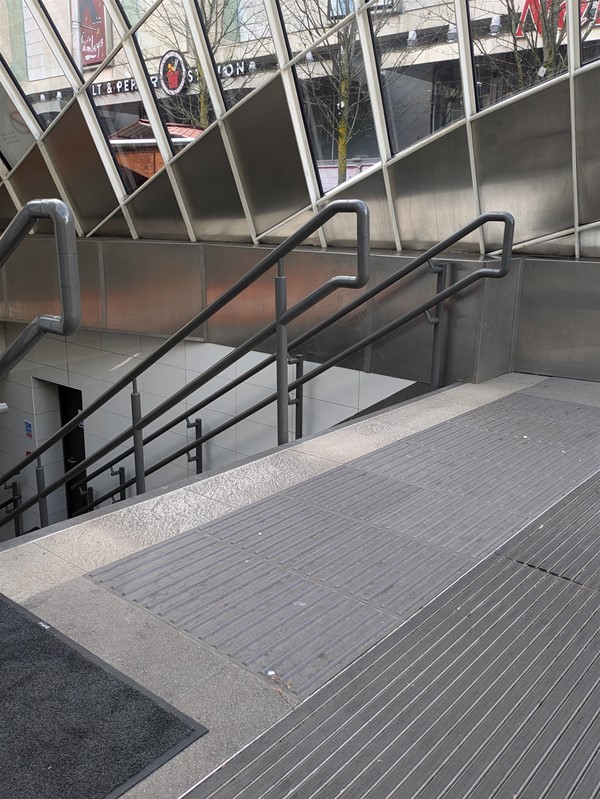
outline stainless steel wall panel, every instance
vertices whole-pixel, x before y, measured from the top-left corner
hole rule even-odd
[[[281,77],[277,78],[259,90],[246,102],[237,107],[225,121],[233,147],[235,160],[239,170],[257,232],[262,233],[308,205],[310,201]]]
[[[568,81],[563,81],[473,120],[472,125],[477,175],[482,211],[510,211],[516,219],[515,242],[524,241],[574,226],[573,186],[571,146],[569,88]],[[500,246],[500,228],[495,226],[486,231],[486,245],[488,249]]]
[[[11,197],[8,192],[7,188],[4,186],[0,186],[0,231],[3,231],[15,215],[17,211]]]
[[[224,309],[208,323],[208,341],[235,346],[270,322],[274,314],[274,268],[228,308]],[[292,305],[322,283],[336,275],[354,274],[357,267],[353,254],[305,250],[298,250],[285,259],[285,273],[288,278],[288,307]],[[238,279],[269,250],[261,248],[231,248],[206,245],[206,270],[207,302],[209,303]],[[338,352],[368,333],[368,307],[348,316],[333,329],[306,343],[301,353],[319,360]],[[289,326],[290,339],[356,297],[357,292],[346,290],[333,294]],[[264,349],[272,349],[271,341]]]
[[[304,251],[293,252],[286,260],[286,272],[288,276],[288,302],[290,306],[301,299],[324,282],[338,275],[354,275],[356,271],[356,259],[353,253],[329,253],[325,251]],[[369,334],[371,330],[371,306],[368,304],[352,312],[340,320],[333,326],[307,341],[299,350],[307,359],[321,362],[337,354]],[[328,297],[306,313],[290,326],[290,339],[313,326],[360,296],[366,289],[338,291]],[[344,367],[363,368],[366,356],[360,352],[339,364]],[[369,284],[373,286],[373,275]]]
[[[371,234],[371,247],[381,249],[396,249],[391,216],[382,171],[380,170],[353,184],[341,193],[335,195],[335,199],[361,199],[368,205],[370,212]],[[353,214],[344,214],[334,217],[325,227],[325,233],[328,245],[339,247],[356,246],[356,220]]]
[[[467,143],[466,127],[461,126],[432,141],[393,164],[390,169],[397,216],[400,228],[400,237],[403,249],[411,250],[426,249],[452,233],[477,215],[473,190]],[[457,251],[479,251],[478,236],[473,234],[456,247]]]
[[[515,354],[515,370],[520,371],[583,379],[600,380],[600,339],[598,335],[598,323],[600,303],[600,262],[553,261],[527,259],[524,263],[521,302]]]
[[[214,127],[212,130],[198,138],[194,144],[190,145],[182,156],[173,163],[173,170],[184,197],[186,205],[189,211],[194,232],[199,239],[206,240],[237,241],[251,241],[252,239],[219,129]]]
[[[264,235],[261,239],[261,244],[278,244],[297,231],[300,227],[314,218],[314,213],[310,207],[288,221],[279,226],[269,234]],[[307,238],[304,244],[314,246],[320,246],[320,239],[318,234],[313,234]]]
[[[582,258],[600,258],[600,225],[598,227],[580,231],[579,235],[580,245],[580,254]]]
[[[94,235],[95,236],[127,238],[131,238],[131,233],[124,216],[122,212],[120,211],[112,215],[99,229]]]
[[[600,220],[600,163],[598,157],[598,132],[600,128],[600,63],[598,67],[577,75],[574,79],[575,105],[575,121],[577,164],[579,217],[580,224],[585,224]]]
[[[190,240],[167,173],[164,171],[155,178],[149,182],[126,204],[131,216],[136,230],[140,238]]]
[[[26,157],[13,172],[11,176],[11,183],[21,203],[24,204],[30,200],[42,198],[60,198],[58,190],[54,181],[38,148],[34,147]],[[36,232],[43,233],[53,233],[53,226],[51,220],[40,220],[35,227]]]
[[[274,312],[273,290],[275,270],[271,270],[238,298],[207,322],[207,341],[235,346],[259,330],[273,318]],[[205,258],[206,301],[208,305],[230,287],[267,254],[271,248],[215,245],[208,244],[204,246]]]
[[[54,238],[47,236],[29,236],[20,245],[4,268],[6,275],[6,296],[8,318],[14,321],[28,322],[40,314],[60,314],[58,279]],[[102,296],[98,257],[98,244],[91,241],[78,240],[77,246],[82,304],[82,327],[97,328],[103,326]]]
[[[421,316],[371,346],[370,371],[382,374],[429,382],[432,339],[432,326],[428,325],[425,317]],[[371,316],[373,330],[376,330],[409,310],[435,293],[436,277],[425,267],[402,281],[400,285],[391,288],[372,300]],[[373,282],[378,283],[410,261],[409,256],[395,257],[376,256],[372,258],[373,270]]]
[[[569,235],[535,244],[519,247],[518,252],[519,255],[538,255],[544,257],[575,257],[575,234]]]
[[[513,345],[518,308],[522,262],[521,258],[514,258],[511,263],[509,274],[501,279],[486,279],[482,285],[481,307],[479,331],[475,334],[479,339],[475,365],[474,379],[477,383],[512,370]],[[473,336],[474,331],[465,331],[465,334]]]
[[[117,207],[117,199],[79,106],[75,102],[64,112],[48,134],[45,141],[50,156],[67,192],[74,211],[85,233],[91,231]]]
[[[445,303],[447,329],[445,382],[450,383],[459,380],[478,382],[510,370],[518,278],[519,260],[515,259],[508,277],[501,280],[488,280],[477,283]],[[398,331],[373,345],[371,359],[372,371],[426,382],[430,381],[433,329],[423,314]],[[374,329],[398,317],[435,294],[436,286],[435,276],[425,267],[405,281],[374,299],[372,312]],[[479,258],[468,258],[450,261],[449,283],[454,282],[484,265]],[[397,258],[385,259],[376,259],[376,278],[380,280],[399,267]]]
[[[202,309],[202,245],[187,243],[131,242],[107,241],[102,243],[105,284],[106,308],[106,325],[108,329],[151,334],[172,334]]]

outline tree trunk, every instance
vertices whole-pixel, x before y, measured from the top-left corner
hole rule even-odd
[[[198,71],[198,124],[200,128],[205,129],[209,126],[209,95],[207,86],[202,69],[198,63],[197,67]]]
[[[349,128],[350,104],[350,89],[349,68],[342,57],[340,67],[339,98],[339,109],[337,135],[338,155],[338,184],[343,183],[347,177],[347,159]]]

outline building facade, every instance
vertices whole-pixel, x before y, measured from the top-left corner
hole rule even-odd
[[[598,183],[591,139],[596,124],[595,73],[600,53],[597,3],[530,0],[461,0],[457,2],[321,0],[165,0],[153,3],[141,0],[8,0],[0,11],[0,213],[5,222],[25,200],[51,193],[72,205],[80,236],[261,243],[277,240],[335,196],[359,196],[374,210],[373,243],[376,248],[400,251],[426,247],[482,211],[500,208],[515,213],[518,251],[590,257],[598,255]],[[332,247],[348,244],[348,231],[335,226],[321,234],[318,244]],[[466,242],[465,249],[483,253],[497,245],[493,232]]]

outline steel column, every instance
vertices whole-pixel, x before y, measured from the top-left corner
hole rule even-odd
[[[45,488],[45,483],[44,468],[41,463],[41,458],[37,458],[37,465],[35,470],[37,491],[39,496],[38,503],[40,519],[40,527],[43,528],[49,525],[47,503],[47,499],[45,495],[41,496]]]
[[[288,443],[289,438],[288,431],[288,409],[289,405],[288,384],[288,348],[287,325],[281,321],[287,309],[287,295],[286,278],[284,274],[284,262],[281,258],[278,263],[278,273],[275,279],[276,336],[276,371],[277,393],[277,415],[278,445]]]
[[[142,417],[141,402],[141,398],[137,388],[137,381],[135,378],[132,382],[131,404],[132,412],[133,438],[134,458],[134,464],[136,487],[136,495],[144,494],[146,490],[145,481],[145,471],[143,445],[143,431],[136,427]]]

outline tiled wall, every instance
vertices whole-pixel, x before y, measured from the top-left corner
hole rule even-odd
[[[164,341],[159,338],[98,332],[81,331],[67,339],[47,335],[0,384],[0,401],[8,402],[9,412],[0,416],[0,466],[3,473],[51,435],[59,426],[57,384],[82,390],[84,408]],[[304,435],[319,432],[409,385],[411,381],[335,368],[305,386],[304,415]],[[147,413],[231,351],[229,347],[187,340],[173,350],[140,378],[138,387],[142,398],[142,412]],[[274,403],[205,444],[203,450],[204,470],[218,468],[277,445],[276,411]],[[273,364],[199,412],[205,433],[212,430],[239,412],[271,394],[275,387],[275,368]],[[85,420],[86,453],[90,454],[131,425],[130,388],[117,394],[103,409]],[[171,418],[186,410],[266,357],[260,353],[252,353],[177,405],[165,418]],[[182,422],[144,448],[147,468],[196,437]],[[147,489],[165,486],[195,474],[195,467],[184,455],[147,478]],[[62,451],[60,443],[43,456],[47,483],[63,474]],[[65,518],[64,492],[58,491],[49,500],[50,524]],[[35,471],[31,467],[18,478],[24,498],[31,497],[35,489]],[[116,486],[118,480],[107,472],[92,482],[96,497]],[[22,327],[6,323],[0,333],[8,346]],[[26,518],[26,530],[40,522],[33,508]],[[130,457],[125,463],[127,477],[134,475]],[[32,438],[27,438],[26,421],[32,424]],[[290,408],[289,423],[292,432],[295,413]],[[159,427],[157,422],[146,429],[146,436]],[[306,363],[305,373],[313,366]]]

